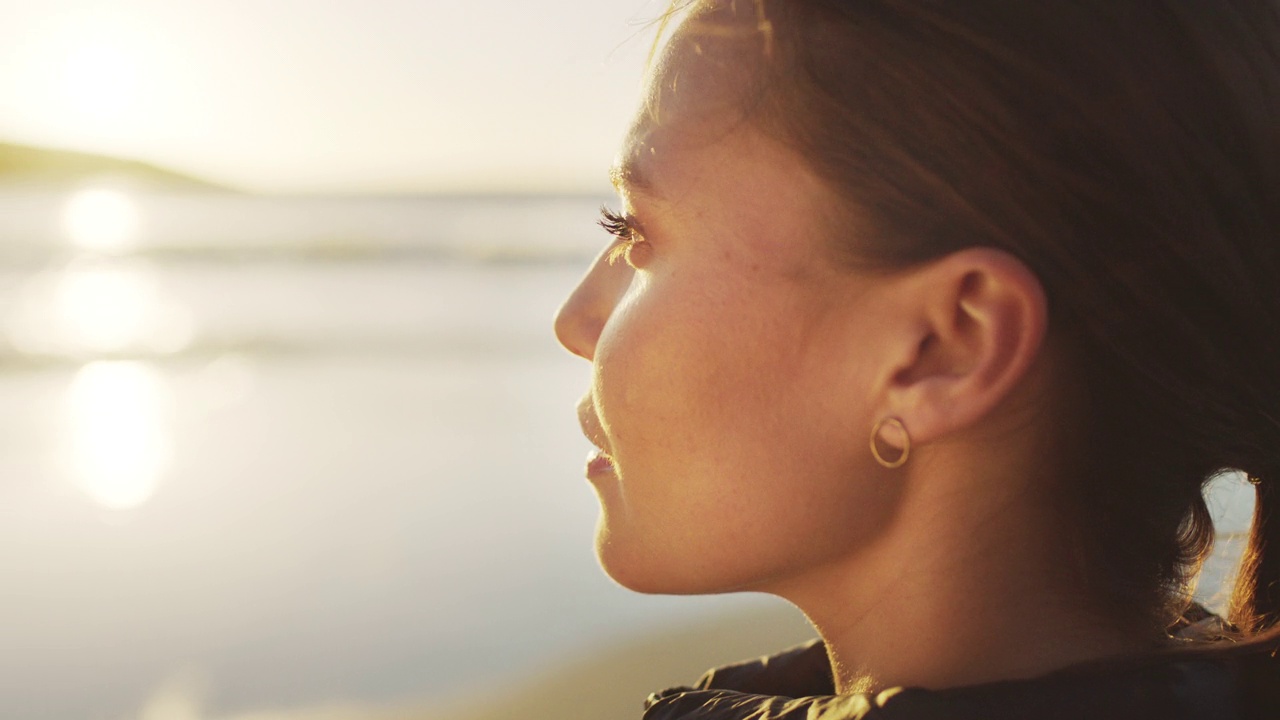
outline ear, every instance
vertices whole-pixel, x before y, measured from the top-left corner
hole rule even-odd
[[[1041,348],[1047,325],[1047,303],[1040,281],[1023,263],[1007,253],[989,248],[970,248],[907,272],[896,287],[898,306],[908,314],[900,326],[905,334],[895,346],[899,354],[886,368],[883,383],[886,415],[895,415],[905,423],[915,443],[926,443],[966,428],[990,413],[1023,380]],[[894,437],[885,437],[886,442],[898,444]]]

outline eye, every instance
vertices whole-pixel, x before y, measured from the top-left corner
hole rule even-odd
[[[635,263],[633,257],[634,251],[640,246],[646,243],[631,217],[617,213],[606,206],[601,206],[601,217],[598,223],[603,229],[618,240],[617,244],[611,249],[607,256],[608,261],[611,265],[621,258],[634,267]]]

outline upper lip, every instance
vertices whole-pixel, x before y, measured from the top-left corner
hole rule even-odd
[[[590,442],[607,454],[611,453],[600,421],[594,407],[591,396],[587,395],[579,403],[577,408],[579,422],[583,433]]]

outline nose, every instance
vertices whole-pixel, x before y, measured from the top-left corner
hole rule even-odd
[[[555,333],[561,345],[574,354],[589,360],[593,360],[597,342],[615,307],[625,294],[635,271],[624,262],[610,263],[607,258],[608,252],[607,248],[595,260],[589,270],[557,312],[554,324]]]

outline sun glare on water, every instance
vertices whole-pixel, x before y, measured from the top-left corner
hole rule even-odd
[[[150,364],[130,361],[100,361],[88,364],[79,371],[68,389],[65,399],[69,470],[77,487],[93,500],[108,508],[123,509],[137,507],[150,499],[157,489],[170,459],[171,448],[166,419],[170,399],[168,386]]]
[[[26,355],[90,359],[104,355],[173,354],[187,349],[195,338],[197,329],[190,309],[172,299],[161,287],[159,271],[144,261],[114,258],[107,260],[91,258],[76,260],[65,267],[37,275],[20,288],[5,319],[3,331],[12,345]]]
[[[136,245],[139,222],[139,213],[135,202],[125,193],[113,189],[95,188],[80,191],[72,195],[65,204],[63,211],[63,226],[72,243],[81,250],[117,253],[132,249]]]

